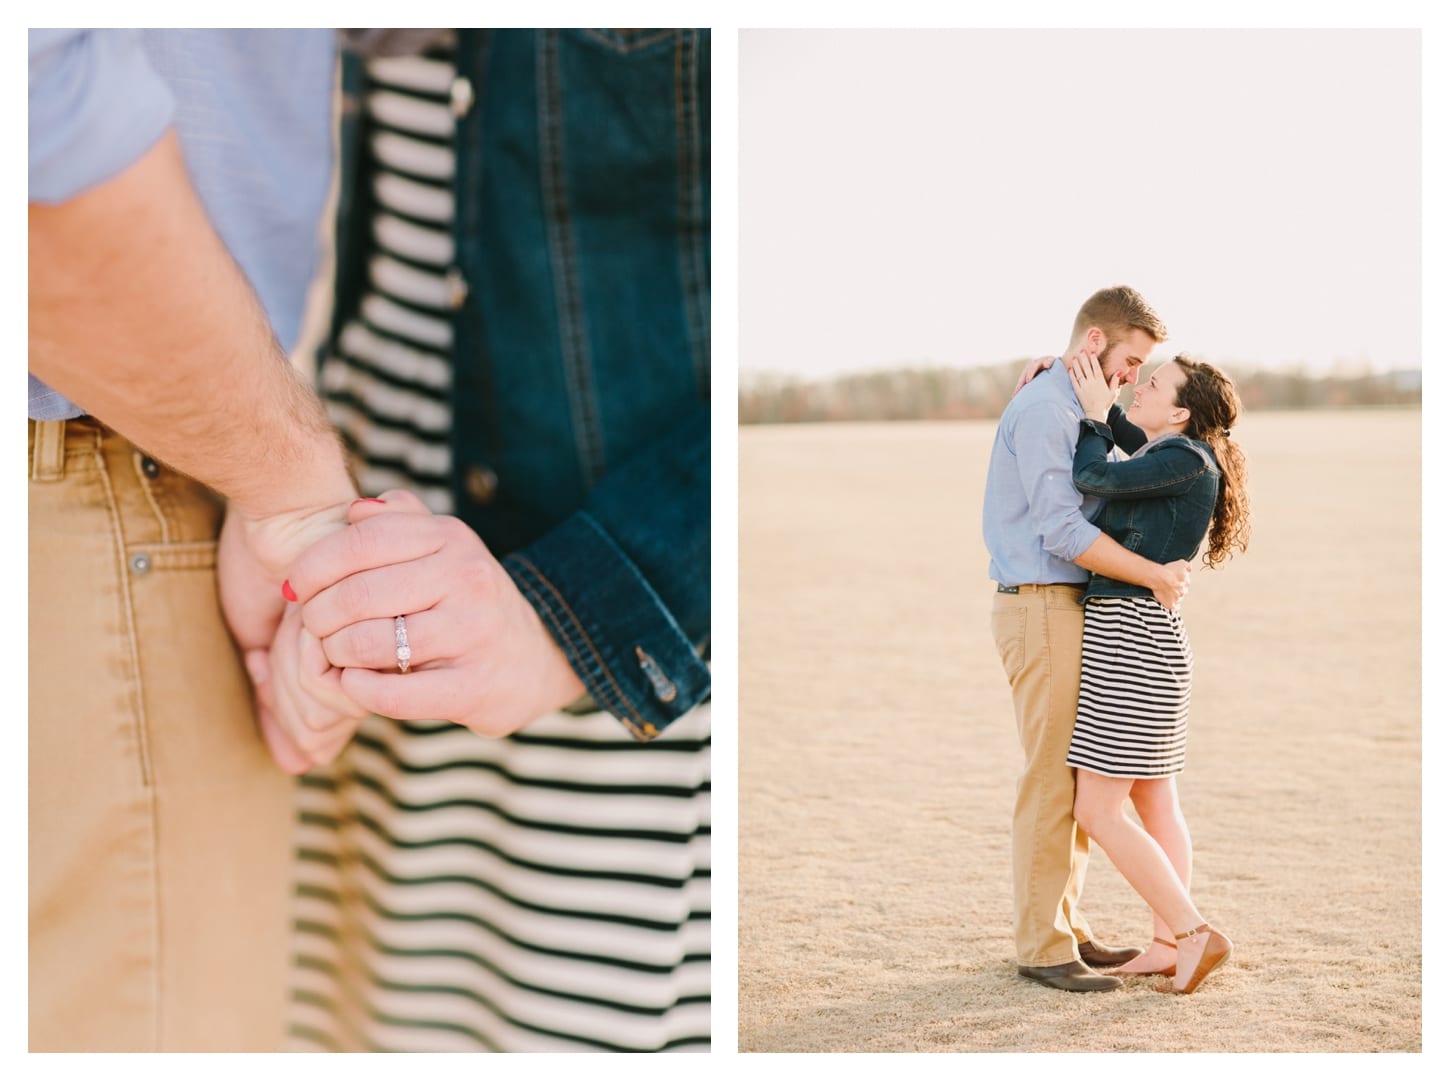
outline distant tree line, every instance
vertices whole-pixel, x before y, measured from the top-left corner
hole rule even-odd
[[[1009,399],[1026,360],[968,369],[915,368],[846,375],[819,381],[805,381],[794,376],[743,373],[739,393],[739,424],[752,424],[854,421],[980,419],[998,417]],[[1304,370],[1231,370],[1246,410],[1301,410],[1396,406],[1418,408],[1421,404],[1421,372],[1413,369],[1388,373],[1312,374]]]

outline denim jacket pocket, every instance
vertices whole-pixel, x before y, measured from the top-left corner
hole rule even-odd
[[[688,32],[674,29],[638,29],[582,28],[563,32],[595,46],[624,57],[629,57],[652,50],[661,51],[679,35]]]

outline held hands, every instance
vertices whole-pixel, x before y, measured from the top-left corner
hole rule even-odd
[[[356,703],[362,710],[401,720],[447,719],[487,736],[503,736],[578,698],[585,690],[533,607],[473,530],[456,518],[433,515],[417,497],[405,491],[389,491],[379,500],[358,500],[348,509],[348,528],[323,537],[292,564],[288,579],[299,606],[301,627],[296,633],[302,659],[296,672],[313,680],[313,691],[325,691],[341,716],[343,701]],[[394,620],[404,615],[412,657],[408,673],[398,671]],[[328,750],[345,722],[314,730],[321,750]],[[320,646],[321,657],[307,654],[313,640]]]
[[[219,543],[218,590],[225,618],[240,648],[254,687],[259,729],[278,766],[294,775],[331,760],[347,742],[366,713],[339,691],[339,672],[330,672],[319,643],[302,629],[300,613],[288,611],[281,589],[287,567],[318,539],[345,528],[348,501],[317,510],[254,520],[229,506]]]
[[[1066,359],[1067,370],[1074,389],[1087,417],[1104,423],[1121,386],[1121,376],[1115,373],[1111,380],[1105,378],[1098,360],[1096,351],[1086,347]]]

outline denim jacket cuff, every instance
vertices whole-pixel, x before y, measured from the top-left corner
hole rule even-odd
[[[596,703],[617,717],[639,741],[648,741],[710,694],[710,671],[676,621],[632,561],[587,512],[577,512],[537,542],[503,559],[503,566],[536,610]]]

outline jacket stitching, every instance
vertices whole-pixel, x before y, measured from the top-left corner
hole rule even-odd
[[[664,40],[671,36],[672,30],[664,30],[650,36],[645,36],[630,40],[622,40],[600,32],[594,28],[583,28],[582,33],[597,42],[622,55],[628,55]]]
[[[690,347],[698,390],[703,394],[708,388],[709,356],[708,321],[703,311],[702,284],[706,273],[700,224],[702,209],[699,115],[699,102],[695,86],[698,68],[698,48],[692,33],[680,31],[675,52],[674,74],[678,169],[678,247]]]
[[[597,400],[593,390],[592,360],[577,269],[573,230],[565,186],[561,75],[558,59],[558,30],[551,30],[540,34],[538,63],[539,125],[541,185],[554,275],[560,346],[581,471],[586,488],[592,486],[604,472]]]
[[[527,557],[515,554],[515,558],[533,574],[541,585],[546,588],[561,610],[573,623],[578,632],[579,640],[589,649],[601,673],[619,699],[623,709],[636,723],[643,725],[644,721],[634,709],[632,704],[614,679],[613,675],[576,614],[552,584]]]

